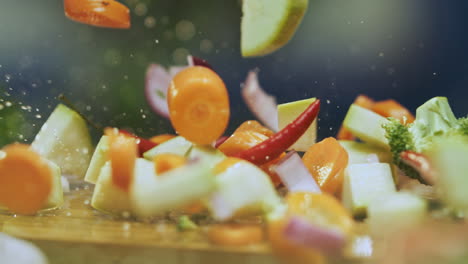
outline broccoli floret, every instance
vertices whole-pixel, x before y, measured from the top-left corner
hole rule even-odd
[[[183,231],[194,230],[198,228],[198,226],[187,216],[185,215],[178,218],[177,227],[179,231]]]
[[[402,162],[400,157],[400,153],[407,150],[410,150],[422,153],[430,152],[435,142],[447,138],[458,143],[468,144],[468,118],[463,118],[457,119],[453,113],[446,97],[436,97],[431,99],[417,109],[416,114],[416,118],[413,124],[405,125],[400,123],[398,120],[390,118],[390,122],[384,126],[386,134],[393,156],[394,163],[408,176],[424,183],[418,172],[411,167]]]
[[[423,180],[417,171],[410,166],[401,161],[400,153],[409,150],[414,151],[413,135],[410,132],[408,127],[400,123],[397,119],[393,118],[389,118],[390,122],[384,125],[384,129],[386,130],[386,137],[388,140],[391,150],[394,164],[398,166],[407,176],[420,181],[423,182]]]

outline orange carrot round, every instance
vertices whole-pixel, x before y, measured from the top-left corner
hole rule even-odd
[[[183,166],[186,162],[186,157],[175,154],[167,153],[162,153],[164,154],[159,154],[154,157],[153,160],[155,167],[155,171],[157,175],[159,175],[176,168]]]
[[[380,101],[375,103],[371,109],[376,113],[381,115],[385,117],[393,117],[397,119],[402,123],[408,124],[414,122],[415,118],[413,114],[406,108],[402,105],[395,101],[395,100],[390,99],[388,100]]]
[[[332,194],[336,193],[342,185],[343,179],[343,173],[348,163],[348,154],[335,138],[329,137],[320,142],[313,145],[307,150],[302,159],[305,165],[320,187],[322,191]]]
[[[129,189],[131,182],[133,178],[134,169],[136,160],[138,156],[138,149],[136,139],[130,136],[127,136],[121,133],[119,133],[118,129],[106,128],[105,133],[109,139],[109,149],[108,153],[110,162],[111,162],[112,176],[113,183],[120,188],[126,191]]]
[[[241,246],[259,243],[264,239],[263,231],[261,227],[257,225],[233,225],[224,224],[222,225],[216,225],[209,228],[208,235],[209,239],[214,243],[219,245],[230,246]]]
[[[167,97],[171,122],[176,131],[182,136],[195,143],[205,145],[210,144],[220,137],[224,132],[227,126],[230,114],[229,103],[229,99],[226,87],[221,78],[213,71],[205,67],[198,66],[194,66],[185,69],[176,75],[173,79],[169,88]]]
[[[23,214],[34,214],[43,207],[51,191],[52,185],[52,172],[50,167],[44,159],[27,145],[21,144],[13,144],[6,146],[3,150],[4,154],[0,159],[0,204],[5,206],[14,213]]]
[[[64,0],[64,7],[66,16],[71,19],[78,22],[96,26],[114,28],[120,28],[125,29],[130,27],[130,11],[126,6],[115,0]]]

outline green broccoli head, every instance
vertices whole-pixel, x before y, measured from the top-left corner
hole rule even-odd
[[[391,149],[394,164],[398,166],[407,176],[420,181],[420,182],[424,182],[418,172],[410,166],[406,164],[401,160],[400,153],[409,150],[414,151],[415,147],[413,141],[413,136],[410,132],[408,127],[400,123],[397,119],[393,118],[389,118],[389,122],[383,126],[386,132],[386,137],[388,140],[389,145]]]

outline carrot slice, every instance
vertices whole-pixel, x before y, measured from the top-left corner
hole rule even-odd
[[[163,173],[182,166],[187,163],[186,162],[186,157],[175,154],[167,153],[162,153],[164,154],[159,154],[154,157],[153,160],[155,167],[156,176],[157,175],[159,175]]]
[[[155,136],[151,138],[150,137],[150,141],[154,143],[159,144],[163,143],[177,136],[170,134],[162,134],[160,135]]]
[[[169,88],[167,99],[169,108],[171,123],[177,132],[188,140],[197,144],[206,145],[211,144],[223,134],[227,126],[230,114],[229,103],[229,99],[226,87],[221,78],[213,71],[205,67],[198,66],[194,66],[185,69],[178,73],[173,79]]]
[[[364,95],[358,95],[354,101],[353,104],[355,104],[364,108],[368,109],[372,109],[373,105],[374,105],[375,101],[369,97]],[[337,134],[336,138],[339,140],[354,140],[355,138],[353,134],[348,130],[345,127],[341,126]]]
[[[82,23],[96,26],[114,28],[126,29],[130,27],[130,11],[126,6],[114,0],[64,0],[64,7],[66,16],[72,20]]]
[[[257,225],[236,225],[232,224],[230,225],[225,224],[221,225],[216,225],[211,227],[208,232],[208,236],[210,240],[214,243],[219,245],[232,246],[241,246],[259,243],[264,239],[263,231],[261,227]]]
[[[3,150],[4,154],[0,161],[0,204],[4,205],[10,210],[15,213],[28,215],[33,214],[40,210],[46,201],[52,189],[52,172],[46,161],[38,154],[32,150],[28,145],[20,144],[7,145]]]
[[[336,193],[342,185],[343,179],[343,173],[348,163],[348,154],[335,138],[329,137],[320,142],[313,145],[309,148],[302,158],[305,165],[319,185],[322,191],[332,194]]]
[[[397,119],[402,123],[408,124],[414,122],[415,118],[413,114],[406,108],[394,100],[390,99],[388,100],[380,101],[375,103],[371,109],[372,111],[385,117],[393,117]]]
[[[134,169],[136,160],[138,156],[138,149],[136,139],[130,136],[125,135],[121,133],[120,134],[118,129],[106,128],[105,133],[109,139],[109,149],[108,153],[111,164],[112,172],[112,179],[114,184],[123,190],[128,191],[130,185],[133,178]]]

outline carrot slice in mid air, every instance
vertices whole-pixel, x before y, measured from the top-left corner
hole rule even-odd
[[[371,109],[376,113],[381,115],[385,117],[393,117],[397,119],[402,123],[407,124],[414,122],[415,118],[413,114],[406,108],[394,100],[390,99],[388,100],[380,101],[375,103]]]
[[[128,7],[114,0],[64,0],[64,7],[66,16],[71,19],[78,22],[95,26],[126,29],[130,27],[130,12]]]
[[[136,139],[130,136],[125,135],[121,133],[120,134],[118,129],[106,128],[105,133],[109,139],[109,149],[108,153],[110,162],[111,162],[112,176],[113,183],[120,188],[126,191],[128,191],[130,185],[133,178],[134,169],[136,160],[138,156],[138,149]]]
[[[176,168],[183,166],[186,162],[186,157],[175,154],[167,153],[162,153],[164,154],[159,154],[154,157],[153,160],[155,167],[155,171],[157,175],[158,175]]]
[[[342,185],[343,179],[343,173],[348,163],[348,154],[335,138],[329,137],[320,142],[313,145],[309,148],[302,158],[305,165],[308,169],[319,185],[322,191],[332,194],[336,193]]]
[[[232,225],[225,224],[220,225],[216,225],[209,228],[208,235],[209,239],[214,243],[219,245],[232,246],[240,246],[259,243],[264,239],[264,235],[261,226],[255,225],[238,225],[230,224]]]
[[[368,109],[372,109],[373,105],[374,105],[375,101],[369,97],[364,95],[358,95],[354,101],[353,104],[355,104],[364,108]],[[354,140],[355,138],[353,134],[347,129],[345,127],[341,126],[337,134],[336,138],[340,140]]]
[[[228,92],[221,78],[213,71],[205,67],[198,66],[194,66],[185,69],[178,73],[173,79],[169,88],[167,97],[171,123],[176,131],[182,136],[188,140],[197,144],[206,145],[213,143],[223,134],[227,126],[230,114]]]
[[[0,204],[5,206],[14,213],[23,214],[34,214],[43,207],[52,189],[52,172],[50,167],[44,159],[27,145],[21,144],[14,144],[6,146],[3,150],[3,154],[0,157]]]

